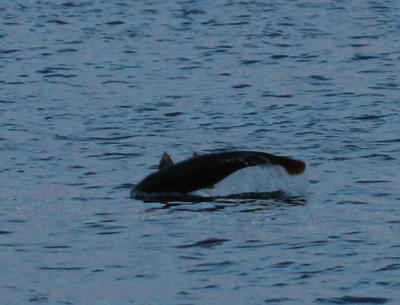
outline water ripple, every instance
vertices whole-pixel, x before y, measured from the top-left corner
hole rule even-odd
[[[0,7],[0,86],[0,155],[0,237],[2,281],[0,304],[99,304],[191,304],[294,304],[395,304],[399,294],[399,145],[399,8],[396,1],[164,1],[65,1],[1,2]],[[203,196],[165,200],[138,200],[129,198],[130,189],[157,166],[161,154],[167,150],[175,160],[183,160],[194,152],[224,151],[228,149],[253,149],[305,159],[309,168],[299,181],[253,172],[225,184],[225,191],[245,191],[241,195],[213,198],[209,192]],[[275,190],[294,191],[288,196]]]
[[[190,248],[194,247],[209,248],[220,245],[227,241],[229,241],[228,239],[212,238],[209,238],[196,242],[188,244],[181,245],[179,246],[175,246],[178,248]]]
[[[374,297],[364,297],[346,296],[342,296],[344,297],[334,298],[320,298],[316,299],[317,304],[318,303],[327,304],[384,304],[390,301],[391,299],[386,298]]]

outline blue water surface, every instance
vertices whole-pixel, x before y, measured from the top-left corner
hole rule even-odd
[[[157,1],[66,1],[26,1],[2,0],[0,6],[0,302],[4,305],[39,304],[147,305],[184,304],[234,305],[287,304],[399,304],[400,297],[400,2],[396,0],[368,1],[315,1],[311,0],[273,1]],[[294,197],[165,204],[129,199],[130,188],[155,169],[162,153],[167,150],[177,162],[191,156],[193,151],[204,153],[232,149],[258,150],[303,159],[308,166],[305,174],[292,180],[273,170],[267,175],[256,170],[228,181],[235,188],[269,185],[271,191],[283,189]]]

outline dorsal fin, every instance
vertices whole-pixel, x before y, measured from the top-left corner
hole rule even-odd
[[[173,166],[174,164],[171,158],[168,153],[164,152],[159,163],[159,170],[160,170]]]
[[[200,156],[200,153],[199,153],[195,151],[194,151],[192,155],[194,157]]]

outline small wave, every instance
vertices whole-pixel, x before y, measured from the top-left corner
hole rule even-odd
[[[214,238],[206,238],[208,239],[200,240],[200,241],[188,244],[177,246],[177,248],[183,248],[200,247],[207,248],[223,244],[224,242],[229,241],[228,239]]]
[[[377,272],[381,271],[385,271],[398,270],[400,269],[400,264],[396,263],[397,264],[391,264],[381,268],[375,271],[377,271]]]
[[[85,267],[54,267],[46,266],[42,266],[38,268],[40,269],[38,270],[47,270],[64,271],[74,271],[83,270],[87,268]]]
[[[384,304],[391,300],[387,298],[373,297],[364,297],[346,296],[342,296],[344,297],[334,298],[320,298],[316,299],[317,303],[332,304]]]

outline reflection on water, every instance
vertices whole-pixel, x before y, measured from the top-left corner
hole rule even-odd
[[[0,159],[0,204],[1,304],[312,304],[398,304],[400,283],[399,160],[399,2],[390,0],[345,2],[286,1],[189,1],[99,2],[82,1],[18,2],[8,0],[0,2]],[[195,152],[249,149],[304,159],[308,166],[306,175],[289,180],[276,168],[249,170],[233,176],[214,189],[203,190],[188,202],[146,202],[129,198],[130,189],[155,168],[161,154],[167,150],[179,161]]]
[[[177,194],[175,195],[171,194],[158,196],[156,195],[145,196],[140,199],[147,203],[156,202],[161,204],[161,206],[151,207],[145,211],[154,211],[160,209],[171,209],[171,211],[183,211],[183,210],[195,212],[210,212],[224,210],[224,209],[242,212],[253,212],[265,209],[275,208],[280,206],[303,205],[307,203],[307,202],[304,198],[289,196],[285,193],[280,191],[274,192],[242,193],[228,196],[218,197],[204,197],[198,196]]]

